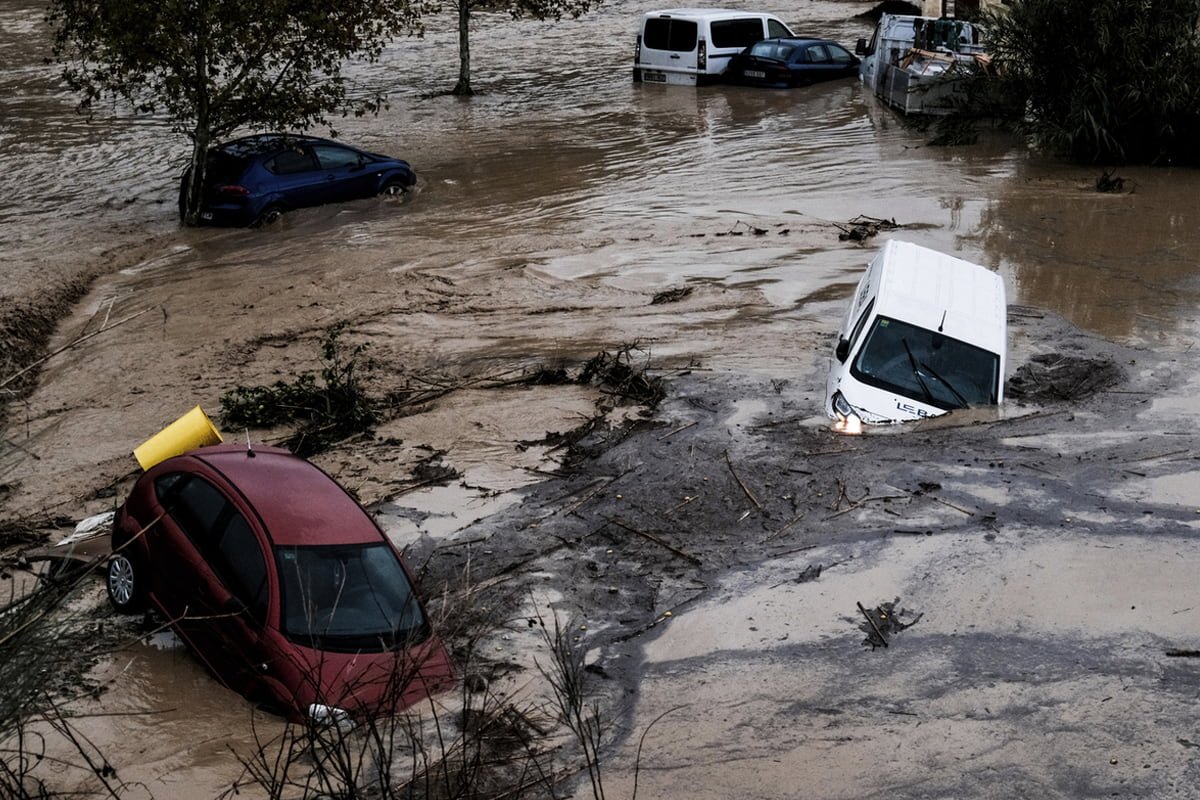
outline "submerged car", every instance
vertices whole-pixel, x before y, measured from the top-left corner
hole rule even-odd
[[[260,134],[228,141],[209,150],[197,221],[202,224],[242,226],[270,224],[288,210],[377,196],[404,194],[417,182],[415,173],[407,161],[361,150],[342,143],[316,137],[286,134]],[[191,169],[180,178],[179,216],[184,219]]]
[[[859,59],[839,44],[828,39],[796,38],[773,38],[756,42],[731,59],[725,74],[725,81],[738,84],[782,88],[805,86],[819,82],[858,75]]]
[[[1003,279],[987,268],[912,243],[889,240],[863,273],[837,339],[828,380],[825,408],[840,430],[853,432],[865,424],[893,423],[940,415],[955,409],[999,404],[1003,399],[1007,328],[1007,312]]]
[[[215,445],[167,459],[144,472],[115,516],[106,584],[111,604],[122,613],[152,607],[162,613],[195,655],[226,686],[294,719],[373,715],[398,711],[443,688],[453,678],[449,654],[434,632],[399,552],[358,502],[319,468],[281,448]]]

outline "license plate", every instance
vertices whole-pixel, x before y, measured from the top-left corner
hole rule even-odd
[[[643,70],[642,76],[644,81],[649,82],[656,82],[665,83],[667,79],[666,73],[664,72],[648,70]]]
[[[755,70],[744,70],[742,74],[746,77],[762,79],[766,77],[765,71]]]

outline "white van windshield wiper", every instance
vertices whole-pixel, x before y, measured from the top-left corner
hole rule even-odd
[[[969,402],[951,383],[938,373],[930,366],[921,361],[920,366],[929,372],[929,374],[942,383],[955,397],[961,403],[960,408],[965,408],[969,407]]]
[[[932,404],[937,404],[930,390],[926,384],[920,372],[920,366],[909,345],[906,338],[901,339],[908,356],[913,373],[917,380],[928,402]]]

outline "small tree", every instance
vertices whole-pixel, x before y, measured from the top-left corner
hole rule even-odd
[[[514,19],[531,18],[542,20],[551,19],[558,20],[568,15],[574,18],[600,5],[603,0],[451,0],[450,5],[456,12],[458,24],[460,68],[458,80],[452,94],[468,96],[474,94],[471,83],[469,32],[472,12],[477,10],[507,13]]]
[[[984,13],[988,41],[996,69],[998,86],[1024,114],[1024,121],[1037,143],[1080,160],[1105,162],[1200,163],[1200,0],[1016,0],[1005,10]]]
[[[126,99],[139,114],[165,114],[175,129],[191,139],[190,179],[180,199],[184,221],[194,223],[210,144],[240,128],[299,129],[327,123],[326,114],[377,113],[385,101],[378,91],[355,93],[341,68],[352,57],[375,61],[390,38],[401,32],[418,32],[423,0],[148,0],[50,0],[47,17],[54,30],[54,58],[64,64],[65,81],[84,96],[80,107],[87,109],[105,95]]]

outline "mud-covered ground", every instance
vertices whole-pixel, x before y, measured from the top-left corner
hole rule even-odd
[[[623,403],[602,385],[522,383],[542,359],[418,362],[396,359],[390,337],[362,336],[380,362],[374,392],[430,383],[435,363],[445,370],[436,397],[315,459],[361,496],[405,550],[436,607],[440,586],[478,587],[474,603],[506,610],[485,645],[473,651],[465,672],[516,706],[540,705],[548,693],[538,667],[548,655],[532,621],[538,614],[574,625],[607,731],[606,774],[611,792],[630,795],[635,771],[644,797],[980,797],[1189,796],[1196,779],[1194,689],[1198,663],[1172,654],[1194,648],[1196,433],[1187,424],[1191,353],[1166,354],[1116,345],[1076,330],[1051,312],[1011,307],[1010,400],[1001,410],[978,410],[856,437],[833,434],[820,409],[830,336],[818,323],[790,327],[795,369],[766,372],[707,368],[703,357],[640,361],[667,391],[656,409]],[[124,646],[87,679],[99,692],[88,711],[137,711],[131,722],[103,718],[91,735],[114,748],[122,779],[144,781],[151,796],[211,796],[237,776],[236,752],[252,749],[251,708],[216,685],[181,651],[130,643],[149,630],[136,620],[108,620],[104,636]],[[191,327],[211,323],[167,313],[127,323],[146,326],[82,353],[72,369],[51,372],[37,398],[55,398],[42,416],[29,413],[30,431],[52,419],[56,438],[102,413],[118,431],[96,431],[85,454],[50,452],[28,464],[46,477],[17,486],[69,523],[118,500],[135,473],[119,442],[155,420],[117,412],[125,401],[90,391],[109,366],[135,364],[157,328],[196,356],[123,372],[121,379],[209,387],[195,361],[238,359],[266,378],[295,374],[315,338],[264,331],[242,348],[196,347]],[[542,309],[510,306],[511,293],[414,276],[404,317],[487,299],[518,327]],[[625,297],[617,316],[646,313],[667,320],[720,300],[700,291],[673,305]],[[911,626],[873,644],[862,612],[891,602]],[[597,304],[558,286],[548,304],[591,319]],[[352,327],[360,331],[384,324],[380,312],[360,307]],[[590,348],[554,361],[575,377]],[[439,481],[429,463],[457,470]],[[102,605],[84,624],[108,617]]]

